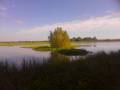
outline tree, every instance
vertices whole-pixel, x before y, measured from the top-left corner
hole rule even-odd
[[[71,44],[68,33],[66,32],[68,31],[64,31],[61,27],[57,27],[54,31],[55,32],[50,32],[49,41],[52,48],[65,48],[66,49],[71,47]]]

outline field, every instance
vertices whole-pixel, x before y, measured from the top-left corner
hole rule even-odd
[[[46,41],[18,41],[16,42],[0,42],[0,46],[23,46],[27,47],[34,46],[47,45],[50,43]]]

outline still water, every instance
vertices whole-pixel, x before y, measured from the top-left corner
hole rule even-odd
[[[0,46],[0,61],[7,61],[11,63],[20,64],[22,63],[23,59],[28,60],[29,60],[32,58],[39,58],[39,62],[43,63],[41,62],[43,62],[43,57],[45,61],[46,58],[51,58],[52,55],[52,58],[56,57],[58,55],[53,55],[53,54],[51,55],[51,52],[46,52],[40,51],[42,52],[35,51],[29,48],[21,48],[16,46],[10,47],[4,46]],[[120,42],[99,42],[95,43],[89,43],[81,44],[81,46],[77,48],[80,49],[85,49],[91,52],[96,53],[102,51],[103,51],[107,53],[111,52],[112,51],[116,51],[120,50]],[[29,57],[30,59],[28,59]],[[60,57],[61,59],[61,56]]]
[[[103,51],[107,53],[111,52],[115,52],[120,50],[120,42],[95,42],[97,43],[92,43],[84,44],[77,48],[80,49],[84,49],[92,52],[95,53]]]
[[[42,63],[47,59],[45,58],[49,58],[50,56],[50,52],[38,52],[33,50],[29,48],[22,48],[15,46],[11,47],[7,46],[0,46],[0,61],[4,62],[8,61],[7,62],[12,64],[21,65],[23,62],[23,60],[27,61],[32,60],[39,60],[40,63]],[[44,58],[44,61],[43,60]]]

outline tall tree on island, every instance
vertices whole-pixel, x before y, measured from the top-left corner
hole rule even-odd
[[[58,28],[54,28],[56,29],[52,32],[50,32],[49,41],[52,48],[62,48],[67,49],[71,47],[71,42],[68,34],[66,30],[65,32],[61,27],[56,27]]]

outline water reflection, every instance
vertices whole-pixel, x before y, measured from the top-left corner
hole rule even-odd
[[[28,62],[32,60],[36,60],[35,61],[42,64],[43,63],[51,62],[55,63],[62,62],[67,62],[72,60],[76,60],[77,59],[87,57],[85,56],[67,56],[59,54],[55,52],[41,52],[35,51],[29,48],[25,48],[15,47],[17,46],[13,47],[0,46],[0,62],[5,62],[7,61],[8,63],[15,64],[18,66],[20,66],[23,62],[24,59],[27,63]],[[92,52],[96,53],[102,51],[107,52],[107,53],[112,51],[116,51],[120,50],[120,42],[99,42],[95,43],[87,43],[80,45],[81,46],[77,48],[81,49],[85,49]]]
[[[56,52],[51,52],[49,60],[51,60],[48,62],[57,63],[62,62],[66,62],[70,61],[70,57],[60,54]]]

